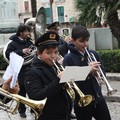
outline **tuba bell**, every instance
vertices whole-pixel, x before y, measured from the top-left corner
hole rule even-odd
[[[44,99],[39,101],[34,100],[26,98],[17,94],[12,94],[5,90],[1,88],[0,89],[0,94],[4,96],[9,99],[11,99],[12,103],[10,104],[9,105],[4,103],[5,102],[0,101],[0,109],[1,109],[8,112],[12,114],[16,114],[19,106],[19,102],[20,103],[24,104],[28,106],[34,111],[35,115],[35,119],[38,119],[42,112],[44,107],[47,100],[47,98]],[[16,107],[15,104],[13,108],[12,104],[13,102],[16,102]]]

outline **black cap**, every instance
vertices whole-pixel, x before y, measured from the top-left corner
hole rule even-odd
[[[47,29],[58,29],[59,25],[59,22],[55,22],[47,26]]]
[[[40,37],[40,38],[36,40],[35,44],[38,48],[40,46],[53,45],[59,45],[59,36],[56,32],[50,31],[45,33]]]

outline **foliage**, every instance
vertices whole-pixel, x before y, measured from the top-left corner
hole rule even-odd
[[[119,10],[120,8],[120,1],[118,0],[74,0],[75,6],[77,10],[78,10],[80,14],[79,13],[79,18],[80,22],[86,25],[87,26],[91,26],[92,24],[96,25],[94,24],[100,24],[101,20],[103,16],[104,13],[104,19],[107,20],[108,14],[112,12],[113,11]]]
[[[120,47],[120,19],[118,17],[118,10],[120,10],[120,0],[74,0],[76,9],[78,10],[80,14],[79,15],[79,20],[81,24],[86,26],[89,27],[100,27],[102,18],[104,22],[103,25],[104,26],[106,26],[108,24],[111,30],[111,31],[115,38],[117,38],[118,42],[119,49]]]
[[[104,64],[106,71],[107,72],[120,72],[120,50],[118,49],[114,50],[102,50],[98,51],[99,54]]]
[[[0,70],[5,70],[8,64],[7,63],[4,59],[2,54],[0,54]]]

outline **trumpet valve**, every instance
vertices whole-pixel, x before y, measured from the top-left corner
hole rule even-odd
[[[75,100],[75,93],[71,86],[70,87],[70,83],[65,83],[64,86],[65,87],[67,92],[71,98],[71,99]]]

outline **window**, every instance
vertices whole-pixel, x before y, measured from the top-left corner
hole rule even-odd
[[[24,1],[25,11],[25,13],[28,13],[29,11],[29,2],[28,1]]]
[[[58,21],[60,22],[64,22],[64,7],[62,5],[61,7],[57,7],[58,15]]]
[[[66,28],[67,29],[63,29],[63,31],[62,29],[63,35],[68,36],[70,35],[70,30]]]
[[[45,8],[46,14],[46,20],[47,24],[50,24],[52,22],[51,19],[51,12],[50,8]]]

